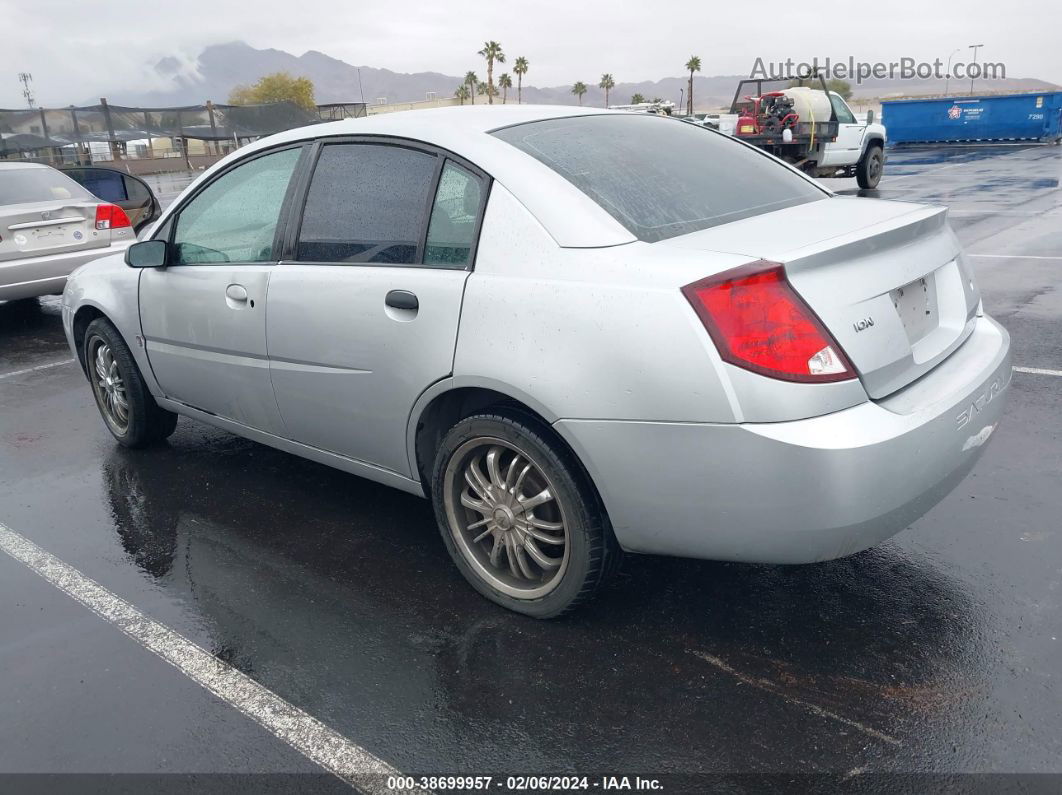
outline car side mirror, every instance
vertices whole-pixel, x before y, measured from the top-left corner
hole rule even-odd
[[[168,247],[166,241],[160,240],[148,240],[134,243],[125,250],[125,261],[128,266],[136,268],[158,268],[166,266],[167,251]]]
[[[872,109],[867,111],[867,124],[873,124],[875,119],[875,114]]]

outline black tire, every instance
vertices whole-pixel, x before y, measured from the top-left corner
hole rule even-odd
[[[100,414],[107,428],[121,445],[131,448],[143,447],[168,438],[175,430],[177,415],[159,407],[150,393],[128,347],[113,324],[105,318],[97,318],[87,326],[82,350],[83,362]],[[114,366],[106,369],[114,383],[109,380],[104,386],[97,370],[97,357],[102,350],[110,356],[107,361]],[[119,384],[125,405],[125,421],[108,397],[109,388],[113,389],[115,384]],[[119,379],[113,379],[115,373]]]
[[[856,177],[859,187],[863,189],[875,189],[879,183],[883,172],[884,159],[883,150],[879,144],[871,144],[856,166]]]
[[[478,592],[505,608],[536,618],[554,618],[565,614],[591,598],[617,568],[621,554],[598,496],[581,465],[547,426],[518,410],[499,409],[461,419],[447,432],[435,457],[431,494],[442,538],[457,568]],[[527,579],[528,594],[515,595],[513,584],[501,583],[503,566],[491,572],[486,547],[499,544],[494,534],[506,534],[494,521],[486,526],[493,533],[480,545],[472,543],[468,520],[477,518],[477,513],[460,504],[455,492],[464,489],[465,478],[458,479],[476,459],[476,451],[483,449],[503,451],[498,456],[510,454],[508,473],[527,464],[534,467],[526,482],[541,478],[531,491],[544,487],[552,493],[553,506],[542,506],[557,511],[552,517],[563,527],[565,543],[557,573],[550,576],[523,548],[524,561],[541,570],[542,580]],[[537,508],[524,513],[517,507],[518,517],[508,517],[514,524],[510,530],[505,515],[501,516],[507,530],[519,536],[522,521],[524,543],[528,544],[526,524]],[[514,576],[526,570],[507,557],[505,562]],[[547,545],[535,550],[555,553],[556,547]],[[518,485],[510,492],[512,500],[522,493]],[[534,590],[549,589],[544,593],[535,595]]]

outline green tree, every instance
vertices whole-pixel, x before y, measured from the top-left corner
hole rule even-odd
[[[463,106],[464,102],[469,98],[470,94],[468,85],[462,82],[455,91],[454,97],[459,99],[459,104]]]
[[[496,93],[493,78],[493,68],[495,63],[505,63],[505,56],[501,45],[497,42],[492,40],[485,42],[483,49],[477,53],[486,59],[487,63],[487,72],[488,100],[490,104],[493,104],[493,97]]]
[[[230,94],[228,103],[236,105],[264,104],[282,102],[291,102],[308,110],[315,110],[314,87],[312,81],[304,77],[295,77],[286,72],[279,72],[262,76],[253,86],[237,85]]]
[[[685,65],[685,69],[689,71],[687,106],[687,115],[692,116],[694,104],[693,89],[693,83],[694,73],[701,71],[701,59],[697,56],[692,56]]]
[[[609,93],[611,89],[615,87],[615,82],[612,75],[609,73],[604,73],[599,82],[598,87],[603,89],[605,93],[605,99],[604,104],[607,109],[609,102]]]
[[[581,81],[577,81],[571,88],[571,93],[577,96],[581,106],[582,103],[582,98],[588,89],[585,83]]]
[[[635,105],[645,103],[646,101],[645,97],[641,93],[636,93],[631,97],[630,104]]]
[[[826,81],[826,89],[838,94],[847,101],[852,96],[852,86],[846,81],[837,78]],[[787,87],[798,87],[803,86],[815,89],[822,85],[816,78],[808,79],[797,79],[790,80]]]
[[[466,72],[464,82],[469,88],[471,95],[471,103],[475,104],[477,86],[480,84],[477,75],[472,71]]]
[[[527,73],[529,66],[528,60],[525,57],[521,56],[515,59],[513,71],[517,76],[518,105],[522,103],[522,78]]]
[[[836,78],[827,81],[827,90],[834,92],[841,96],[846,101],[850,99],[853,93],[851,85],[846,81]]]
[[[503,104],[507,104],[507,92],[512,86],[512,81],[511,77],[508,73],[504,73],[499,76],[499,86],[502,90]]]

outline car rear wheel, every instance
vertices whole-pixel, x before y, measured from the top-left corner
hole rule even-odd
[[[869,147],[857,166],[856,171],[857,184],[864,189],[872,189],[877,187],[883,172],[884,157],[882,148],[876,144]]]
[[[159,407],[150,393],[130,351],[115,327],[105,318],[97,318],[86,329],[83,353],[86,370],[99,411],[108,429],[121,445],[132,448],[141,447],[165,439],[173,433],[178,416]]]
[[[460,421],[445,435],[435,460],[432,496],[443,539],[457,567],[476,590],[501,606],[538,618],[558,617],[591,597],[615,567],[621,555],[599,501],[582,468],[547,427],[520,413],[480,413]]]

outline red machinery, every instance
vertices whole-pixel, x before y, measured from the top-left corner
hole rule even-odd
[[[763,93],[758,96],[745,96],[749,104],[743,106],[737,122],[736,131],[737,136],[762,135],[775,135],[786,129],[792,129],[799,121],[799,116],[794,111],[794,100],[781,91]]]

